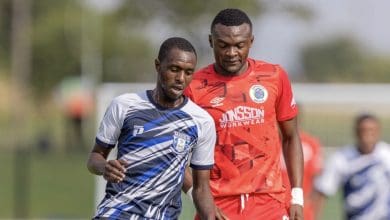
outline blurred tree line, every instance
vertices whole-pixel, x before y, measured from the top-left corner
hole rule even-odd
[[[220,9],[232,5],[242,8],[252,14],[260,13],[261,9],[260,2],[253,0],[242,1],[238,0],[220,1],[181,1],[177,0],[159,1],[150,0],[138,1],[120,1],[120,7],[107,11],[99,11],[98,5],[90,4],[94,1],[67,0],[63,1],[41,0],[29,0],[31,15],[31,32],[26,33],[31,40],[31,70],[29,75],[26,79],[37,99],[50,95],[52,90],[59,84],[62,79],[72,76],[81,76],[83,72],[83,56],[94,55],[85,51],[85,44],[90,44],[90,49],[95,46],[101,63],[101,74],[96,81],[124,82],[139,81],[154,81],[154,59],[156,55],[156,49],[152,42],[153,36],[146,36],[145,27],[155,20],[159,20],[170,23],[171,27],[179,31],[173,35],[183,34],[205,42],[208,36],[200,36],[193,26],[206,18],[208,26],[210,16]],[[13,13],[13,0],[1,0],[0,5],[0,74],[5,78],[10,78],[11,71],[12,19],[21,15]],[[159,34],[159,30],[154,30],[155,34]],[[97,34],[102,34],[97,40]],[[89,76],[96,73],[87,73]]]
[[[91,76],[90,70],[85,70],[83,62],[88,62],[89,54],[84,44],[90,44],[90,48],[96,47],[101,63],[101,74],[95,77],[98,82],[103,81],[123,82],[140,81],[153,81],[155,76],[153,62],[156,55],[156,47],[153,43],[153,36],[146,29],[152,23],[157,21],[165,24],[174,31],[173,35],[183,35],[191,40],[197,47],[200,57],[211,58],[207,40],[207,33],[200,32],[198,27],[206,25],[208,30],[211,18],[221,9],[227,7],[240,7],[253,17],[261,15],[273,5],[271,1],[245,0],[209,1],[205,0],[193,1],[168,0],[164,1],[146,0],[116,0],[118,7],[112,10],[103,11],[92,7],[90,2],[97,2],[92,0],[67,0],[63,1],[41,0],[29,0],[31,4],[31,30],[30,34],[31,44],[31,72],[27,79],[28,83],[36,97],[43,97],[51,94],[52,89],[63,79],[70,76],[80,76],[85,72]],[[296,80],[314,82],[390,82],[389,66],[387,58],[373,56],[348,37],[306,45],[302,50],[302,59],[303,72]],[[0,5],[0,73],[3,78],[9,78],[11,64],[11,43],[12,19],[14,15],[12,9],[12,0],[1,0]],[[301,5],[285,3],[284,11],[291,12],[301,19],[310,20],[312,16],[310,10]],[[152,33],[158,35],[163,27],[154,26]]]
[[[302,50],[302,57],[304,72],[302,79],[311,82],[323,82],[338,83],[342,82],[377,83],[390,83],[390,57],[374,55],[372,53],[369,49],[361,47],[353,38],[346,36],[336,37],[325,42],[319,42],[306,45]]]

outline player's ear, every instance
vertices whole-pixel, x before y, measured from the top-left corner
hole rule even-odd
[[[159,59],[155,59],[155,68],[157,72],[160,72],[160,69],[161,67]]]
[[[251,47],[254,41],[254,35],[252,35],[250,41],[250,47]]]
[[[209,43],[211,48],[213,48],[212,37],[211,33],[209,36]]]

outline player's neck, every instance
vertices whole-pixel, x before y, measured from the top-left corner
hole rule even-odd
[[[227,71],[215,63],[214,64],[214,69],[217,74],[224,76],[239,76],[246,72],[247,71],[249,67],[249,63],[247,61],[241,68],[241,69],[235,72],[231,72]]]
[[[152,91],[152,97],[155,103],[156,103],[165,108],[174,108],[179,106],[183,103],[184,99],[184,98],[185,97],[181,96],[177,99],[174,100],[169,98],[168,96],[164,95],[164,93],[156,88],[153,90]]]

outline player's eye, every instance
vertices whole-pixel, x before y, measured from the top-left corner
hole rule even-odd
[[[174,72],[178,72],[179,70],[179,68],[174,66],[172,67],[170,67],[170,71]]]
[[[222,48],[226,48],[227,46],[227,44],[223,43],[218,43],[218,47]]]
[[[245,47],[245,43],[239,43],[237,46],[238,49],[241,49]]]
[[[187,74],[188,76],[193,74],[194,72],[194,70],[190,69],[192,70],[186,70],[185,72],[186,76]]]

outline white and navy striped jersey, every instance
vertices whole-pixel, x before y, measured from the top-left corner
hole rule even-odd
[[[117,158],[125,160],[128,164],[126,168],[126,176],[123,182],[117,183],[108,182],[106,188],[106,195],[98,207],[95,218],[106,217],[110,219],[177,219],[181,210],[181,189],[183,182],[185,168],[191,151],[190,166],[195,169],[211,169],[214,163],[214,148],[216,137],[215,126],[212,118],[207,112],[186,98],[182,105],[175,108],[165,108],[155,103],[151,97],[151,90],[137,94],[125,94],[117,97],[113,100],[108,108],[100,125],[96,138],[97,144],[105,147],[112,148],[117,144],[118,151]]]
[[[328,160],[322,173],[315,181],[315,189],[328,196],[335,194],[340,186],[342,187],[346,219],[353,220],[366,220],[370,219],[381,220],[390,220],[390,146],[383,142],[377,143],[373,152],[369,154],[362,154],[358,151],[356,146],[352,146],[346,147],[337,152]]]

